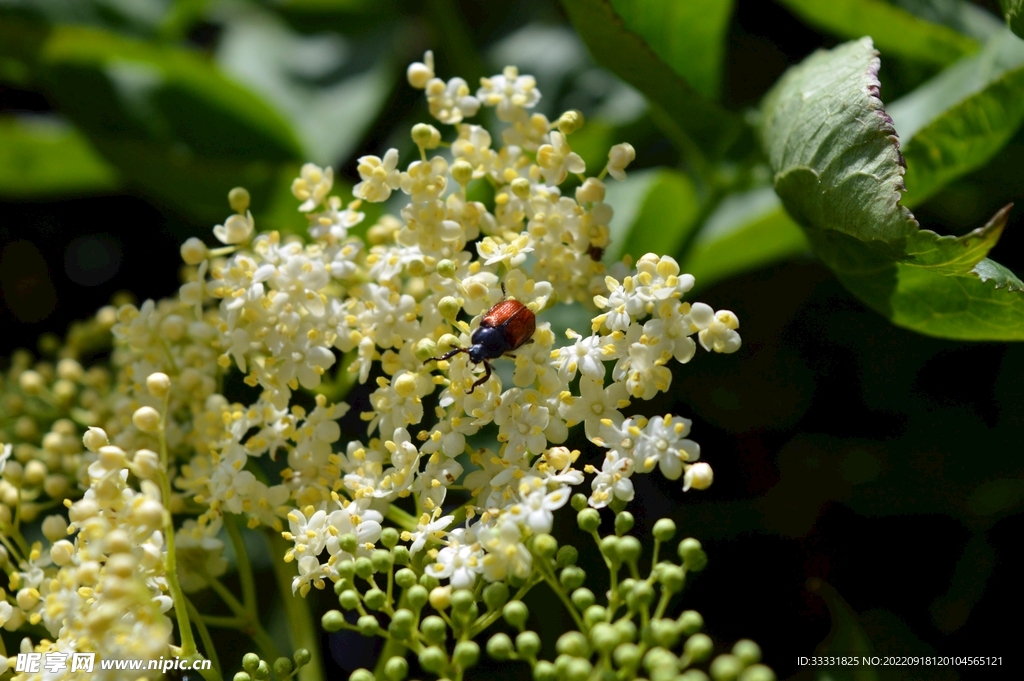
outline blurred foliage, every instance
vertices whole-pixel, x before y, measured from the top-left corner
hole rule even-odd
[[[713,565],[687,595],[725,641],[749,635],[762,641],[767,661],[784,675],[797,672],[791,655],[873,648],[878,654],[1011,654],[994,622],[1021,605],[1016,548],[1024,505],[1024,468],[1018,455],[1024,421],[1021,347],[962,342],[1024,339],[1022,220],[1000,209],[1024,194],[1024,41],[1019,0],[635,0],[525,0],[499,5],[451,0],[6,0],[0,4],[0,275],[5,352],[89,313],[122,287],[151,298],[173,290],[177,244],[227,217],[227,189],[248,186],[258,226],[296,232],[305,227],[287,188],[306,159],[335,167],[339,185],[353,185],[358,156],[414,147],[396,132],[425,117],[425,106],[404,82],[405,65],[433,48],[441,74],[475,80],[513,63],[537,77],[545,96],[538,109],[553,119],[569,108],[582,110],[588,123],[569,140],[595,175],[610,145],[628,140],[638,153],[626,181],[609,185],[608,201],[616,210],[606,262],[652,250],[673,253],[702,288],[713,285],[743,321],[745,350],[722,365],[677,370],[672,390],[719,475],[704,501],[679,505],[675,492],[651,482],[637,493],[649,518],[669,512],[707,546]],[[871,98],[874,52],[864,35],[881,54],[880,89],[906,164],[905,179],[890,131]],[[332,638],[326,643],[343,669],[364,665],[360,641]],[[733,593],[734,602],[704,601],[708,593]],[[648,406],[652,414],[674,409],[663,400]],[[933,678],[957,679],[957,671],[936,669]],[[872,678],[835,670],[829,678]]]

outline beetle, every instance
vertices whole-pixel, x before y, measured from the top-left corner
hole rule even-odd
[[[446,360],[459,353],[467,353],[471,362],[484,364],[485,373],[483,377],[476,381],[465,394],[470,394],[489,379],[492,373],[490,361],[514,350],[527,343],[531,342],[536,326],[535,314],[524,304],[506,297],[504,282],[501,286],[503,298],[487,311],[481,320],[480,325],[472,334],[469,348],[457,348],[439,357],[428,359],[427,362]]]

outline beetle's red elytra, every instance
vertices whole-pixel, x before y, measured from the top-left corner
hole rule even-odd
[[[469,354],[470,361],[484,364],[485,373],[483,377],[476,381],[465,394],[470,394],[489,379],[492,373],[491,360],[513,351],[531,340],[536,327],[535,314],[522,303],[505,297],[505,286],[501,284],[503,298],[491,308],[482,318],[479,326],[472,334],[469,348],[457,348],[439,357],[428,359],[427,362],[446,360],[459,353]]]

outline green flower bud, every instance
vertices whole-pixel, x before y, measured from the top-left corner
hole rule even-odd
[[[342,581],[343,582],[347,580],[351,582],[355,575],[355,565],[354,561],[343,561],[338,564],[337,569]]]
[[[521,601],[515,600],[509,602],[503,607],[502,614],[505,621],[510,625],[521,631],[522,631],[529,615],[528,607]]]
[[[706,673],[699,669],[693,668],[688,670],[681,675],[677,677],[677,681],[710,681]]]
[[[540,534],[535,537],[533,547],[537,554],[544,558],[550,558],[554,557],[558,549],[558,544],[554,537],[548,534]]]
[[[686,538],[680,542],[678,549],[678,553],[683,562],[684,567],[689,571],[696,572],[703,570],[707,563],[707,557],[699,541],[693,538]]]
[[[322,616],[321,624],[324,630],[331,633],[339,631],[345,623],[344,617],[340,611],[336,610],[330,610]]]
[[[396,565],[409,565],[411,558],[409,552],[408,547],[400,545],[393,548],[394,561]],[[431,352],[431,356],[435,355]]]
[[[450,170],[453,178],[459,184],[464,187],[472,180],[474,170],[472,164],[463,159],[459,159],[453,163]]]
[[[509,595],[509,588],[502,582],[494,582],[486,587],[483,592],[483,599],[489,610],[494,611],[498,610],[504,606],[508,601]]]
[[[414,585],[408,589],[406,596],[409,606],[414,610],[419,611],[427,602],[429,597],[429,593],[425,587],[421,585]]]
[[[538,661],[533,670],[533,677],[534,681],[558,681],[559,677],[555,665],[550,662],[541,660],[543,661]]]
[[[385,573],[390,570],[393,562],[393,555],[388,551],[379,549],[373,551],[371,554],[371,562],[375,572]]]
[[[380,540],[382,545],[389,549],[393,548],[398,542],[400,537],[399,533],[395,528],[387,527],[382,530]]]
[[[460,589],[453,592],[451,596],[451,605],[453,612],[462,613],[466,612],[475,602],[475,598],[472,591],[465,589]]]
[[[676,526],[673,520],[666,518],[662,518],[657,521],[653,528],[652,533],[656,540],[663,542],[671,541],[676,532]]]
[[[563,569],[559,575],[559,583],[569,592],[581,587],[584,583],[586,578],[586,572],[580,567],[573,565]]]
[[[644,581],[634,582],[634,585],[626,595],[627,604],[634,610],[639,610],[648,606],[652,603],[655,597],[655,593],[653,587]]]
[[[526,658],[535,658],[540,651],[541,641],[538,635],[532,631],[524,631],[516,636],[516,649],[519,655]]]
[[[711,676],[714,681],[734,681],[738,678],[744,667],[743,662],[736,656],[729,654],[724,654],[716,657],[711,663],[709,667],[709,671]]]
[[[360,616],[357,622],[357,627],[360,633],[364,636],[374,636],[377,634],[379,627],[376,617],[371,615]]]
[[[584,124],[584,117],[581,111],[575,110],[570,110],[563,113],[555,123],[555,127],[562,133],[567,136],[580,129]]]
[[[620,562],[618,551],[619,538],[615,536],[610,535],[602,538],[599,545],[600,550],[603,555],[611,561],[614,565]]]
[[[622,640],[630,642],[635,642],[637,637],[637,628],[635,623],[628,619],[623,619],[618,621],[613,625],[619,632]]]
[[[396,611],[389,624],[388,631],[393,635],[403,640],[410,635],[416,623],[416,617],[412,611],[402,608]]]
[[[604,622],[600,622],[593,625],[589,633],[589,637],[594,649],[601,651],[613,650],[620,642],[620,634],[611,624]]]
[[[244,654],[242,661],[242,666],[245,671],[251,674],[257,669],[260,659],[258,655],[252,652]]]
[[[571,595],[571,601],[579,610],[583,611],[595,603],[595,596],[591,590],[582,587],[573,591]]]
[[[374,676],[369,670],[361,668],[352,672],[349,677],[349,681],[374,681]]]
[[[633,536],[625,536],[618,539],[617,551],[620,559],[629,564],[634,564],[639,558],[642,551],[642,547],[639,540]]]
[[[577,549],[570,545],[563,545],[558,550],[556,557],[556,568],[563,568],[577,563],[579,555]]]
[[[427,269],[423,260],[417,258],[409,261],[406,267],[406,270],[409,275],[417,278],[422,277],[427,273]]]
[[[275,674],[280,677],[288,677],[294,669],[294,665],[291,659],[286,657],[279,657],[274,662],[272,667]]]
[[[352,533],[347,533],[339,537],[339,548],[343,551],[350,554],[355,554],[357,549],[358,543],[356,536]]]
[[[456,265],[451,259],[441,259],[436,266],[436,270],[439,275],[445,278],[450,278],[454,276],[456,272]]]
[[[590,657],[590,648],[586,638],[581,632],[575,631],[570,631],[561,635],[556,642],[556,652],[574,657]]]
[[[623,511],[627,506],[627,502],[617,497],[613,497],[613,499],[609,503],[608,508],[614,513],[618,513]]]
[[[434,126],[427,124],[420,123],[413,126],[411,132],[413,141],[422,149],[434,149],[439,145],[441,138],[440,132]]]
[[[408,673],[408,663],[404,657],[398,656],[392,656],[386,663],[384,669],[384,676],[390,681],[403,681],[406,677]]]
[[[305,648],[300,648],[294,652],[293,659],[297,667],[301,667],[307,664],[311,661],[311,654],[309,650]]]
[[[365,580],[369,578],[374,572],[372,561],[366,557],[361,557],[356,559],[355,564],[355,572],[357,576]]]
[[[682,613],[677,620],[682,634],[688,636],[699,632],[703,627],[704,622],[702,617],[699,612],[692,610],[687,610]]]
[[[510,588],[518,589],[525,585],[526,579],[517,575],[514,573],[507,575],[506,582]]]
[[[419,583],[429,591],[441,585],[438,579],[432,576],[427,574],[420,575]]]
[[[454,322],[462,308],[462,307],[458,300],[451,296],[443,296],[438,303],[438,310],[444,318],[450,322]]]
[[[739,677],[739,681],[776,681],[776,675],[770,668],[762,664],[754,664],[743,671]]]
[[[678,640],[679,636],[678,625],[674,620],[668,619],[655,619],[650,622],[650,639],[657,645],[666,648],[672,648]]]
[[[596,509],[586,508],[578,512],[577,517],[577,523],[579,528],[584,532],[591,533],[597,530],[600,525],[600,514]]]
[[[529,198],[531,190],[530,181],[525,178],[520,177],[513,180],[510,184],[510,188],[512,192],[516,197],[524,200]]]
[[[473,666],[478,662],[480,652],[479,645],[471,639],[457,643],[454,649],[452,659],[455,666],[461,670],[465,670]]]
[[[350,588],[349,584],[344,580],[339,580],[333,584],[333,589],[336,595],[340,596],[342,593]]]
[[[228,192],[228,201],[231,209],[240,214],[244,214],[250,205],[250,193],[243,187],[235,187]]]
[[[662,567],[658,576],[658,580],[668,592],[675,593],[681,591],[685,583],[685,571],[680,567],[675,565],[667,564]]]
[[[747,639],[743,639],[736,642],[732,649],[732,654],[738,658],[747,666],[760,662],[762,653],[760,648],[754,641]]]
[[[425,362],[439,354],[435,341],[429,338],[420,339],[414,346],[413,351],[415,357],[420,361]]]
[[[613,659],[618,667],[623,668],[635,669],[640,665],[642,649],[634,643],[625,642],[618,645],[613,652]]]
[[[387,601],[387,596],[385,592],[379,589],[374,588],[366,592],[363,599],[367,607],[372,610],[381,610],[385,605]]]
[[[397,571],[395,575],[395,583],[400,587],[404,589],[408,589],[415,585],[417,580],[417,576],[413,570],[406,568],[404,568]]]
[[[251,681],[251,677],[248,673],[243,671],[239,671],[233,676],[233,681]]]
[[[624,511],[616,514],[614,525],[616,535],[621,537],[629,532],[634,527],[635,521],[633,515],[628,512]]]
[[[418,659],[421,667],[425,670],[431,673],[440,675],[447,665],[447,659],[444,650],[437,646],[431,646],[426,648],[419,654]]]
[[[708,658],[713,650],[713,644],[710,638],[706,634],[698,633],[689,637],[684,645],[684,652],[690,655],[693,661],[698,662]]]
[[[271,673],[269,665],[264,660],[260,660],[258,666],[252,674],[254,681],[264,681],[270,678],[270,673]]]
[[[571,507],[578,512],[588,508],[588,500],[585,494],[577,493],[572,496],[570,502]]]
[[[510,656],[512,652],[512,642],[508,635],[503,633],[499,633],[492,636],[487,643],[486,649],[489,656],[496,660],[501,661],[507,660]]]
[[[605,621],[607,618],[607,611],[605,607],[600,605],[591,605],[584,611],[583,616],[584,621],[587,626],[592,626],[598,622]]]
[[[434,615],[424,618],[420,625],[420,629],[428,643],[434,645],[441,645],[446,640],[447,634],[447,625],[441,617]]]
[[[662,670],[674,672],[677,666],[677,659],[672,653],[662,648],[655,647],[649,650],[644,656],[642,662],[644,668],[651,672],[652,677],[657,672]],[[664,672],[658,675],[661,676]]]
[[[568,681],[587,681],[593,671],[593,667],[589,659],[583,659],[577,658],[570,661],[566,668],[565,679]]]

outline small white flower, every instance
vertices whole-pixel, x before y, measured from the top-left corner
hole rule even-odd
[[[397,149],[389,149],[383,159],[371,155],[360,157],[357,168],[362,181],[353,188],[354,195],[370,202],[377,203],[385,201],[390,197],[392,191],[399,188],[401,180],[401,174],[397,167],[399,158]]]
[[[451,523],[454,516],[437,517],[440,513],[440,509],[436,509],[433,520],[427,513],[422,514],[418,522],[416,530],[412,532],[407,531],[402,533],[402,540],[412,542],[409,548],[410,555],[414,555],[419,551],[423,549],[427,541],[431,539],[440,539],[444,531]]]
[[[524,109],[534,107],[542,96],[536,86],[536,81],[533,76],[525,75],[519,75],[518,69],[513,66],[507,66],[500,75],[481,79],[481,86],[477,92],[477,97],[484,105],[496,107],[497,114],[500,120],[509,122],[525,117]]]
[[[612,383],[604,388],[603,382],[586,377],[581,377],[579,385],[580,393],[579,397],[567,396],[563,398],[562,414],[570,427],[580,422],[584,422],[587,439],[597,438],[602,419],[622,420],[622,415],[618,410],[629,405],[627,389],[622,383]]]
[[[410,85],[417,89],[424,89],[427,85],[429,81],[435,77],[434,66],[434,57],[432,51],[425,51],[423,62],[413,62],[407,69],[407,79]]]
[[[663,475],[670,480],[678,479],[684,472],[684,462],[696,461],[700,455],[700,446],[695,442],[684,437],[690,432],[691,421],[678,416],[666,415],[665,417],[657,416],[653,418],[642,428],[632,433],[636,439],[634,457],[637,463],[637,471],[648,473],[658,464]]]
[[[564,135],[553,130],[550,134],[551,143],[540,146],[537,152],[537,162],[545,179],[548,184],[557,185],[562,183],[569,173],[578,174],[584,173],[586,169],[584,161],[579,155],[572,151]]]
[[[251,213],[247,211],[246,215],[235,214],[229,217],[223,225],[217,225],[213,228],[213,232],[216,238],[222,243],[229,245],[238,244],[248,240],[254,229],[254,220]]]
[[[635,158],[636,154],[634,149],[629,143],[621,143],[614,146],[609,150],[607,168],[608,172],[614,179],[622,181],[626,179],[625,169]]]
[[[711,307],[703,303],[695,303],[691,308],[689,315],[692,325],[698,332],[699,341],[705,350],[728,354],[737,351],[741,345],[740,335],[735,331],[739,325],[739,321],[735,314],[727,310],[714,311]]]
[[[480,108],[480,101],[472,96],[465,80],[461,78],[452,78],[446,85],[440,78],[433,78],[426,85],[426,91],[430,114],[442,123],[449,124],[458,124],[465,118],[474,116]]]
[[[571,496],[569,487],[561,487],[549,493],[541,478],[526,478],[520,485],[521,501],[508,509],[509,517],[535,534],[551,532],[553,523],[553,512],[566,504]]]
[[[300,177],[293,181],[291,189],[294,196],[304,202],[299,206],[299,211],[304,212],[312,211],[325,200],[333,185],[333,170],[330,166],[324,169],[312,163],[307,163],[302,166]]]

